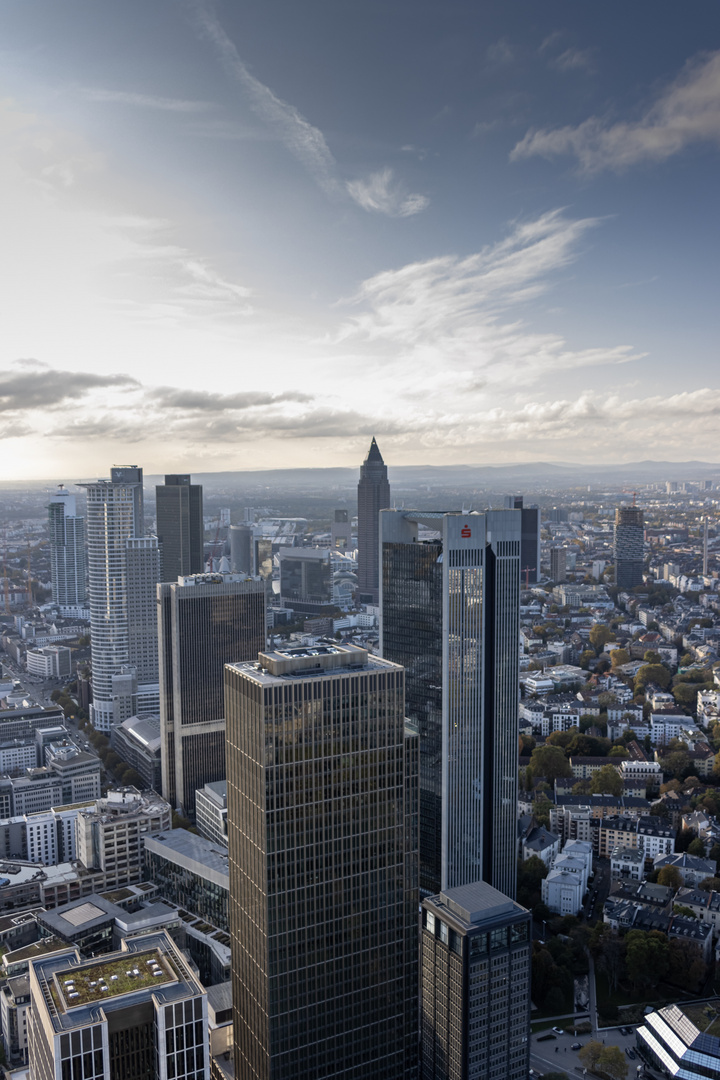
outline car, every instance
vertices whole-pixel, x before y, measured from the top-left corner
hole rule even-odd
[[[571,1050],[576,1051],[580,1050],[582,1048],[582,1044],[578,1042],[577,1042],[573,1044],[572,1043]]]
[[[636,1059],[636,1054],[631,1048],[627,1048],[626,1051],[628,1057],[632,1060]]]
[[[553,1027],[552,1031],[559,1035],[561,1035],[565,1034],[565,1030],[559,1027]]]

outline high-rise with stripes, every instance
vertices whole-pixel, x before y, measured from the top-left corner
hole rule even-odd
[[[521,511],[513,509],[473,513],[382,510],[379,516],[382,560],[380,588],[382,656],[406,667],[406,713],[419,727],[420,787],[420,889],[426,896],[481,880],[513,898],[516,890],[516,848],[519,602]]]
[[[160,584],[157,589],[157,629],[160,657],[160,706],[162,753],[162,793],[171,805],[192,819],[195,814],[195,792],[207,783],[225,779],[226,773],[223,673],[225,664],[254,659],[265,646],[265,588],[261,579],[242,574],[209,573],[180,577],[177,582]]]

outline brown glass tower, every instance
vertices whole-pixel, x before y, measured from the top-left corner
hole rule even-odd
[[[379,586],[379,512],[390,507],[390,490],[387,474],[387,468],[373,436],[367,456],[361,467],[358,489],[358,598],[361,603],[378,604]]]
[[[162,582],[176,581],[178,576],[199,573],[204,570],[204,558],[203,491],[201,485],[191,483],[191,477],[187,474],[167,474],[165,478],[165,484],[156,486],[157,533],[161,546]]]
[[[244,575],[214,573],[181,577],[177,583],[164,583],[157,587],[159,649],[160,657],[160,703],[162,754],[162,793],[170,804],[193,819],[195,810],[195,792],[209,782],[225,779],[225,734],[223,672],[225,663],[250,659],[265,645],[265,590],[262,580]]]
[[[255,664],[227,665],[226,674],[228,824],[235,1076],[265,1080],[409,1080],[416,1075],[418,1027],[418,897],[416,876],[417,734],[406,728],[404,716],[404,669],[356,647],[329,644],[261,654]]]

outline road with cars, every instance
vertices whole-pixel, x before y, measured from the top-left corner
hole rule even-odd
[[[590,1035],[575,1036],[572,1025],[568,1025],[569,1033],[559,1027],[535,1033],[531,1037],[530,1061],[531,1069],[530,1075],[538,1077],[549,1071],[564,1071],[571,1075],[583,1075],[583,1065],[578,1055],[581,1048],[592,1039]],[[629,1078],[638,1075],[643,1076],[643,1072],[637,1073],[638,1066],[642,1069],[642,1062],[636,1050],[635,1028],[630,1027],[599,1030],[596,1037],[602,1044],[618,1046],[623,1052],[627,1061]]]

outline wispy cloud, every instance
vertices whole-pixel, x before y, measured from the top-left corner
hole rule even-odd
[[[244,392],[229,394],[223,394],[206,391],[176,389],[168,387],[159,387],[151,392],[151,396],[162,408],[167,408],[216,413],[244,410],[286,402],[305,403],[313,400],[312,396],[298,391],[288,391],[275,394],[263,392]]]
[[[551,61],[551,66],[560,71],[586,70],[587,71],[592,70],[593,64],[591,51],[574,48],[568,48],[561,53]]]
[[[720,146],[720,51],[694,58],[687,63],[680,74],[638,120],[611,123],[607,118],[592,117],[575,127],[569,126],[552,130],[530,130],[511,152],[510,159],[515,161],[535,155],[550,158],[569,155],[576,157],[582,170],[591,173],[607,169],[621,170],[644,162],[656,163],[666,160],[691,145],[704,142]]]
[[[295,106],[284,101],[251,73],[213,11],[210,0],[188,0],[202,33],[212,44],[226,72],[245,92],[253,111],[280,139],[327,195],[338,198],[347,192],[356,203],[367,211],[398,217],[408,217],[423,210],[429,201],[425,196],[407,193],[399,182],[394,181],[392,170],[388,168],[372,174],[368,180],[351,180],[344,185],[339,178],[337,163],[322,132],[305,118]]]
[[[386,168],[370,175],[367,180],[348,181],[346,187],[352,199],[365,210],[384,214],[393,217],[408,217],[423,211],[430,202],[425,195],[408,193],[400,182],[396,181],[392,168]]]
[[[209,102],[142,94],[128,91],[118,91],[101,88],[89,87],[80,87],[79,92],[83,97],[96,102],[121,105],[137,108],[182,113],[199,113],[206,112],[214,106]]]
[[[190,0],[190,5],[204,34],[214,47],[226,72],[243,88],[254,112],[261,120],[274,128],[287,148],[303,165],[327,194],[338,195],[342,188],[337,179],[335,162],[321,131],[302,116],[295,107],[276,96],[271,89],[253,76],[241,59],[235,46],[222,27],[210,5],[202,0]]]
[[[514,59],[514,53],[512,48],[505,38],[501,38],[496,42],[487,47],[485,51],[485,57],[486,63],[492,67],[497,67],[506,66],[512,63]]]

